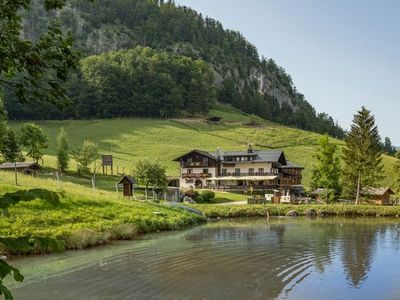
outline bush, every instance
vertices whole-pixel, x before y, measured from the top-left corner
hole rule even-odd
[[[198,194],[195,201],[197,202],[195,203],[207,203],[206,200],[203,195],[199,194],[199,196]]]
[[[203,202],[200,203],[210,203],[214,201],[215,197],[215,193],[213,191],[207,190],[205,191],[203,191],[201,195],[203,199]],[[197,201],[195,201],[199,203],[201,202]]]

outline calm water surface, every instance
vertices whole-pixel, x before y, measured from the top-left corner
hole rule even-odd
[[[26,278],[24,284],[9,283],[17,299],[69,299],[101,300],[106,299],[400,299],[400,223],[394,220],[358,219],[309,219],[274,218],[269,220],[251,219],[214,222],[183,232],[149,235],[135,241],[116,243],[110,246],[39,257],[29,257],[13,260],[12,264],[20,268]]]

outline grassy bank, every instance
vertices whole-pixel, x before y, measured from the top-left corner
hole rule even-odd
[[[0,248],[2,252],[15,254],[44,253],[74,249],[103,244],[116,239],[131,239],[139,234],[143,233],[167,230],[177,230],[205,221],[202,217],[179,210],[152,203],[132,201],[117,198],[116,193],[99,190],[94,190],[71,183],[63,183],[61,190],[56,181],[40,179],[29,176],[20,176],[20,186],[14,187],[12,174],[1,173],[0,190],[0,206],[2,213],[0,220],[0,239],[6,246]]]
[[[271,204],[267,205],[226,205],[222,206],[218,205],[210,205],[194,204],[190,206],[201,211],[209,218],[225,218],[248,217],[267,217],[267,211],[270,216],[285,216],[287,212],[294,210],[300,215],[306,215],[307,211],[311,209],[315,209],[319,216],[358,216],[362,217],[366,216],[371,217],[400,217],[400,206],[391,206],[357,205],[344,205],[340,204],[324,205],[286,205],[282,204],[278,205]]]

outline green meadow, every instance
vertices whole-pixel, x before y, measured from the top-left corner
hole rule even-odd
[[[304,179],[303,183],[307,188],[309,184],[313,160],[320,134],[304,131],[275,124],[251,115],[244,115],[237,110],[226,106],[218,105],[215,109],[211,110],[208,116],[217,116],[223,119],[217,124],[210,123],[203,117],[172,119],[111,119],[76,121],[39,121],[35,123],[42,127],[49,140],[49,147],[45,150],[44,163],[46,167],[55,167],[57,146],[56,141],[57,134],[61,127],[65,129],[73,147],[77,146],[87,139],[97,143],[102,154],[113,154],[115,162],[115,170],[129,172],[135,162],[141,159],[157,160],[167,166],[168,175],[175,176],[179,174],[179,165],[173,159],[195,148],[207,150],[214,150],[219,146],[222,150],[245,149],[250,142],[258,149],[284,149],[288,160],[305,166]],[[393,181],[393,166],[395,159],[385,155],[384,159],[386,178],[381,185],[390,186]],[[24,122],[10,122],[10,126],[14,129],[18,129]],[[76,164],[71,162],[70,167],[71,171],[76,170]],[[334,139],[334,142],[342,146],[344,142]],[[108,184],[108,189],[112,189],[114,184]],[[89,178],[85,184],[90,185]],[[70,177],[71,181],[77,180]]]
[[[95,190],[73,183],[63,182],[60,187],[55,179],[42,179],[29,176],[19,175],[19,186],[14,185],[14,178],[12,173],[1,173],[0,190],[0,211],[2,215],[0,219],[0,253],[23,254],[32,254],[62,251],[68,249],[77,249],[104,244],[116,239],[131,239],[142,233],[169,230],[178,230],[204,221],[203,217],[155,203],[134,201],[120,198],[114,193],[103,190]]]

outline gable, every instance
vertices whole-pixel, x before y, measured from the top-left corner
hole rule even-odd
[[[195,160],[200,160],[204,157],[206,157],[212,160],[216,161],[216,157],[211,154],[208,152],[201,150],[200,150],[195,149],[175,159],[174,160],[174,161],[178,161],[185,160],[188,158],[191,158]]]

